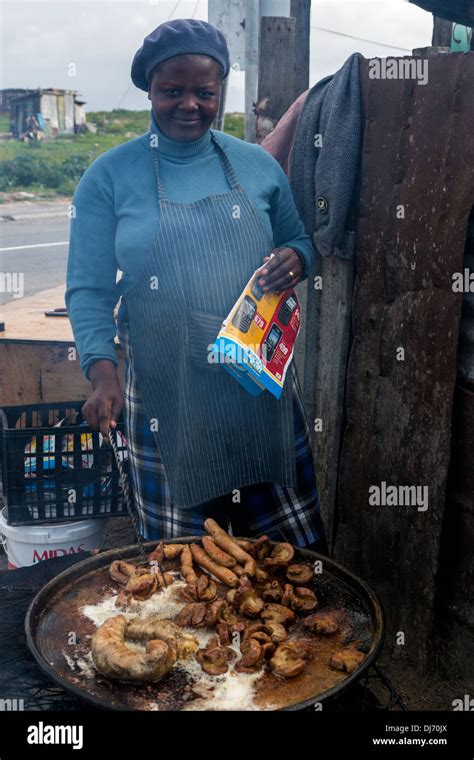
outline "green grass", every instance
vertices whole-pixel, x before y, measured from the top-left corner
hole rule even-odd
[[[58,136],[56,139],[42,142],[24,142],[17,140],[0,141],[0,158],[3,168],[0,178],[0,191],[7,192],[29,191],[44,199],[71,195],[87,166],[100,154],[111,148],[146,132],[149,122],[149,111],[129,111],[121,109],[116,109],[110,112],[88,112],[86,121],[94,123],[97,127],[97,134],[89,133]],[[226,114],[224,131],[243,140],[244,134],[244,119],[243,114]],[[6,126],[0,122],[0,131],[8,131],[8,116]]]
[[[5,133],[10,131],[10,120],[8,114],[1,114],[0,117],[0,132]]]

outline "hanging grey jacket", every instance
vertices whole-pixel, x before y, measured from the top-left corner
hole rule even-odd
[[[327,76],[314,85],[308,93],[298,123],[292,154],[290,181],[296,205],[307,232],[313,236],[313,243],[321,256],[338,256],[348,260],[354,255],[356,235],[355,230],[349,229],[357,190],[362,137],[362,120],[359,69],[363,55],[354,52],[334,75]],[[319,134],[319,147],[315,147],[315,138]]]

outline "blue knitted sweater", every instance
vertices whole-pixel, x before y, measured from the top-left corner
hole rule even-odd
[[[224,193],[229,189],[218,154],[211,140],[210,130],[195,141],[177,141],[169,138],[159,129],[151,109],[149,130],[143,135],[113,148],[100,155],[87,169],[77,186],[72,200],[73,210],[71,221],[66,294],[65,299],[83,372],[87,378],[90,365],[98,359],[109,359],[117,364],[114,342],[116,328],[113,311],[118,299],[136,280],[150,251],[159,221],[158,197],[150,147],[150,132],[159,134],[158,147],[162,180],[168,199],[185,203],[192,202],[213,193]],[[246,142],[217,130],[216,135],[227,154],[239,181],[249,194],[276,247],[286,246],[294,248],[304,259],[304,278],[311,270],[314,248],[297,211],[288,179],[277,161],[259,145]]]

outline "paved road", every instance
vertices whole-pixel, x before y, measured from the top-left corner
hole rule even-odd
[[[65,281],[70,221],[67,214],[67,202],[46,204],[27,204],[21,203],[0,205],[0,246],[0,305],[16,299],[17,294],[28,296],[40,291],[63,284]]]

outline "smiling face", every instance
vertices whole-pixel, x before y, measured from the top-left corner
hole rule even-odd
[[[170,139],[188,141],[199,139],[210,127],[218,111],[221,91],[222,69],[219,63],[208,55],[182,54],[166,60],[156,66],[150,76],[148,98],[151,102],[154,115],[159,127]]]

